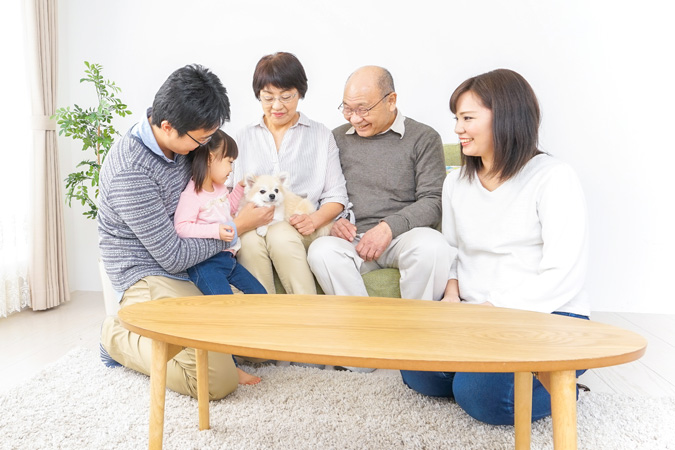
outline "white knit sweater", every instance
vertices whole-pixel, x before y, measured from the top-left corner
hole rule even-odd
[[[459,250],[449,278],[458,280],[461,299],[470,303],[490,302],[496,306],[550,313],[554,311],[561,311],[584,315],[590,315],[590,304],[583,290],[588,258],[588,230],[586,204],[579,180],[570,166],[546,154],[540,154],[529,161],[518,174],[491,192],[483,187],[476,175],[471,183],[457,170],[447,175],[443,189],[443,214],[442,231],[452,246]]]

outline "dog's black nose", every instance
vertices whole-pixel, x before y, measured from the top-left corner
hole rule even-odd
[[[269,194],[269,196],[270,200],[274,200],[275,198],[275,194],[271,194],[273,193]]]

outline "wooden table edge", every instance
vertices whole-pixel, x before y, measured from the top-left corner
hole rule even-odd
[[[318,364],[355,366],[382,369],[451,372],[487,372],[510,373],[527,371],[534,372],[548,372],[566,370],[585,370],[623,364],[639,359],[646,351],[646,345],[633,351],[605,357],[571,360],[527,361],[516,362],[512,361],[495,361],[487,362],[465,361],[419,360],[403,360],[391,358],[376,358],[332,355],[264,349],[210,342],[186,338],[155,332],[128,323],[120,316],[120,324],[127,330],[152,339],[179,346],[247,357]]]

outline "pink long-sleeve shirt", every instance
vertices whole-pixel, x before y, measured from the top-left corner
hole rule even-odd
[[[214,192],[209,192],[202,189],[199,193],[195,192],[194,181],[191,179],[181,194],[174,218],[174,226],[180,238],[203,238],[220,239],[220,225],[228,223],[234,227],[233,218],[238,209],[240,200],[243,196],[244,189],[241,185],[237,184],[231,193],[224,185],[214,185]],[[234,251],[238,250],[240,244],[237,239],[227,250]]]

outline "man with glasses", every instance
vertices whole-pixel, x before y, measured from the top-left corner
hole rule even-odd
[[[451,249],[440,232],[432,228],[441,221],[441,195],[445,172],[444,154],[441,138],[432,128],[404,116],[396,105],[397,96],[391,75],[385,68],[369,66],[356,70],[349,78],[344,89],[343,101],[339,108],[349,123],[332,130],[340,151],[340,159],[347,186],[348,196],[353,206],[350,212],[350,221],[343,217],[334,223],[330,236],[318,239],[310,247],[308,254],[311,269],[326,294],[368,296],[361,275],[378,268],[391,267],[399,268],[401,274],[400,285],[402,298],[437,300],[442,298],[447,281],[451,258]]]
[[[189,180],[191,172],[187,154],[210,140],[212,135],[230,118],[230,107],[226,91],[217,76],[202,66],[193,65],[181,68],[172,73],[156,94],[152,107],[126,135],[115,142],[101,169],[98,223],[101,257],[114,289],[118,292],[121,306],[163,298],[201,295],[200,291],[188,278],[186,269],[210,257],[228,247],[229,243],[215,239],[182,239],[175,232],[173,220],[179,197]],[[115,315],[104,319],[101,331],[101,358],[107,366],[122,365],[145,374],[151,374],[151,340],[124,329]],[[175,391],[196,397],[197,393],[195,350],[185,349],[176,355],[167,367],[167,387]],[[231,356],[209,352],[209,392],[211,400],[221,398],[236,389],[238,382],[237,372]],[[274,211],[270,208],[255,208],[250,205],[234,220],[239,233],[254,229],[271,221]]]

